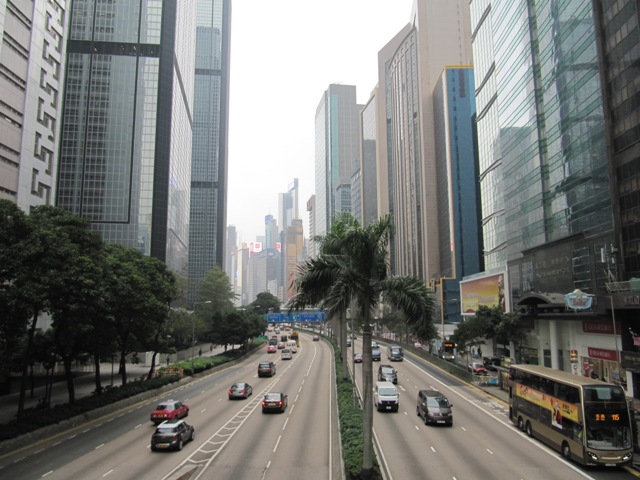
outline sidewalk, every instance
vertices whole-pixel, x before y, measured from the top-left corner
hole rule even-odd
[[[7,423],[16,418],[19,400],[19,378],[14,384],[13,392],[7,395],[0,395],[0,425]],[[81,372],[74,378],[75,400],[92,395],[95,390],[95,371],[91,370]],[[118,364],[114,365],[113,376],[111,362],[107,363],[102,363],[100,367],[102,388],[111,385],[119,387],[122,383],[122,377],[118,373]],[[141,357],[141,362],[136,364],[127,363],[126,368],[128,383],[136,380],[147,375],[150,369],[150,359],[147,365],[145,359]],[[68,403],[68,389],[65,381],[58,381],[52,384],[51,399],[51,406],[59,405]],[[30,384],[28,380],[25,401],[25,409],[34,408],[45,395],[45,386],[34,387],[34,394],[32,399]],[[195,346],[194,351],[196,357],[201,349],[203,356],[213,356],[224,352],[224,347],[220,346],[211,349],[209,344]],[[184,361],[191,359],[191,350],[186,350],[170,356],[172,363],[178,360]],[[166,355],[158,354],[156,358],[156,369],[166,365]]]

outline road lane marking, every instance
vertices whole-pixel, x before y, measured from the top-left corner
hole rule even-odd
[[[273,450],[273,452],[274,454],[277,450],[279,444],[282,437],[283,436],[279,435]]]
[[[95,446],[95,450],[99,449],[105,445],[103,444],[98,445],[96,448]]]
[[[102,475],[102,477],[105,477],[111,474],[114,470],[112,469]]]
[[[282,429],[282,430],[286,430],[285,429],[289,420],[289,416],[285,421],[283,426]]]
[[[434,447],[432,446],[429,448],[433,451],[432,452],[436,453],[436,451]]]
[[[488,453],[489,452],[492,456],[493,454],[493,453],[490,449],[486,449]]]
[[[43,474],[41,478],[43,478],[53,473],[53,470],[52,470],[48,472],[44,474]]]
[[[550,456],[559,461],[583,477],[591,480],[595,480],[593,477],[585,473],[567,461],[557,456],[557,452],[547,448],[543,443],[529,437],[523,432],[515,431],[514,426],[510,420],[501,418],[492,412],[487,410],[485,403],[479,404],[475,400],[464,395],[457,389],[447,385],[430,373],[424,368],[416,364],[411,361],[407,361],[407,363],[423,374],[429,377],[458,397],[490,417],[496,420],[499,424],[516,433],[533,445]],[[487,392],[485,395],[489,395]]]

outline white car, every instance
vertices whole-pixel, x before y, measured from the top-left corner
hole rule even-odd
[[[292,358],[292,354],[291,349],[287,348],[281,350],[281,360],[291,360]]]

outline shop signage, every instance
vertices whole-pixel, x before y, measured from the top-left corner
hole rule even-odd
[[[593,295],[585,294],[581,290],[577,289],[572,292],[564,295],[566,304],[568,308],[575,310],[581,310],[590,309],[592,305],[593,301]]]
[[[588,347],[588,357],[611,361],[617,361],[618,357],[617,352],[613,350],[596,348]]]
[[[622,351],[621,354],[621,366],[627,370],[636,372],[640,372],[640,352]]]
[[[612,322],[592,320],[582,320],[582,329],[584,333],[605,334],[614,334]],[[622,326],[621,326],[620,322],[616,322],[616,334],[620,335],[621,330]]]

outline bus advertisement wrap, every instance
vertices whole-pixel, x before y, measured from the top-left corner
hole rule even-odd
[[[579,420],[579,411],[577,406],[562,401],[554,397],[533,389],[527,387],[517,383],[516,388],[516,394],[522,398],[539,406],[549,411],[551,423],[554,427],[562,429],[562,419],[565,418],[577,423]]]

